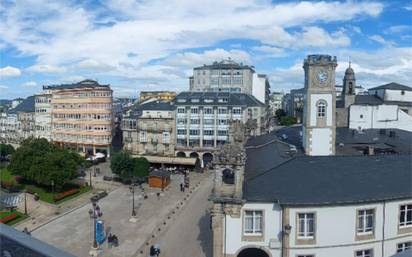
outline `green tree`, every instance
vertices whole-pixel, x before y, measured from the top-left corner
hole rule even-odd
[[[279,110],[276,110],[275,114],[278,120],[279,120],[283,117],[286,116],[286,112],[282,109],[277,109]]]
[[[124,151],[120,151],[120,152],[114,154],[111,158],[111,163],[110,165],[112,172],[118,175],[124,181],[130,180],[132,176],[133,170],[133,159],[129,153]]]
[[[289,116],[285,116],[280,119],[280,124],[285,126],[289,126],[295,124],[297,121],[296,117]]]
[[[84,164],[84,158],[77,153],[59,147],[50,143],[45,139],[40,139],[32,138],[24,141],[12,156],[8,169],[15,175],[19,175],[30,181],[32,181],[40,185],[46,186],[50,187],[53,182],[57,191],[58,191],[67,183],[78,175],[79,167]]]
[[[140,177],[140,178],[148,176],[149,172],[149,169],[150,165],[147,159],[143,157],[138,157],[140,158],[134,158],[133,161],[133,174],[131,174],[135,177]]]
[[[10,155],[14,153],[15,151],[14,147],[12,145],[8,144],[0,144],[0,157],[2,157],[2,158],[8,155]]]

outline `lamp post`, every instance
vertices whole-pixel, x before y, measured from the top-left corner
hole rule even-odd
[[[91,189],[92,187],[92,172],[90,168],[89,172],[90,170],[89,175],[89,176],[90,184],[89,182]]]
[[[24,213],[27,217],[27,201],[26,194],[26,190],[24,190]]]
[[[137,220],[136,215],[137,217],[135,207],[135,198],[134,196],[136,183],[133,181],[135,180],[133,180],[130,187],[129,186],[130,191],[132,194],[132,210],[131,219],[130,217],[129,221],[135,223]]]
[[[97,203],[99,201],[93,198],[91,200],[93,209],[89,209],[89,214],[92,219],[93,217],[93,242],[91,251],[88,253],[93,256],[97,256],[98,255],[97,248],[98,250],[98,245],[96,237],[96,228],[97,218],[101,217],[103,214],[100,208]]]

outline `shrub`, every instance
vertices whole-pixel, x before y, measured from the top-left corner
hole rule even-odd
[[[1,220],[0,218],[0,223],[6,223],[13,220],[17,218],[19,216],[15,213],[12,213],[12,214],[2,218]]]
[[[26,192],[30,194],[34,194],[35,192],[35,187],[31,185],[27,185],[29,186],[26,186]]]
[[[1,183],[1,187],[5,189],[9,189],[13,187],[15,183],[13,182],[15,181],[2,181]]]
[[[75,188],[58,194],[53,197],[53,200],[56,202],[63,199],[64,198],[71,195],[78,193],[79,191],[79,190]]]

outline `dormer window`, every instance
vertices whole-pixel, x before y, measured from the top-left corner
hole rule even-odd
[[[401,92],[401,95],[405,95],[405,91],[403,89]]]
[[[317,117],[320,118],[324,118],[326,115],[326,103],[323,101],[319,101],[317,105]]]

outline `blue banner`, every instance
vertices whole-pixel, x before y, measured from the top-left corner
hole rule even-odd
[[[103,244],[106,238],[104,227],[104,221],[100,220],[97,220],[96,223],[96,241],[97,241],[99,245]]]

